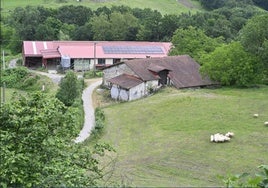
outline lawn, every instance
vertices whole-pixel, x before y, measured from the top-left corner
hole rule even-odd
[[[137,101],[115,104],[103,108],[106,116],[106,124],[105,133],[99,141],[109,143],[116,151],[112,156],[114,160],[110,168],[106,168],[107,172],[111,169],[113,173],[107,173],[103,185],[107,186],[116,185],[136,186],[141,187],[149,186],[156,187],[176,187],[181,186],[185,187],[194,186],[202,187],[213,186],[224,186],[224,183],[217,177],[220,175],[237,174],[245,172],[253,173],[257,172],[257,166],[268,163],[267,150],[268,152],[268,127],[264,127],[264,121],[268,121],[268,87],[245,89],[221,88],[222,89],[178,90],[167,88],[152,96]],[[210,135],[216,133],[226,133],[229,131],[235,132],[235,136],[227,143],[210,143]],[[256,113],[260,114],[258,118],[252,117]],[[102,163],[103,167],[108,162],[108,159]]]
[[[64,3],[59,3],[59,0],[29,0],[25,1],[19,0],[2,0],[1,3],[1,7],[3,11],[2,13],[9,12],[7,11],[12,10],[17,7],[24,7],[28,5],[37,6],[39,5],[42,6],[55,8],[66,5],[80,5],[89,7],[94,10],[95,10],[100,7],[105,6],[109,7],[114,6],[118,6],[122,5],[131,7],[132,8],[150,8],[154,10],[157,10],[163,14],[181,14],[182,12],[186,12],[186,13],[190,11],[195,12],[199,10],[201,10],[201,6],[196,1],[192,0],[184,0],[183,2],[188,1],[188,4],[191,4],[191,6],[187,6],[187,4],[183,3],[173,0],[145,0],[147,1],[141,0],[108,0],[104,1],[98,0],[83,0],[80,2],[75,1],[77,0],[68,0]]]

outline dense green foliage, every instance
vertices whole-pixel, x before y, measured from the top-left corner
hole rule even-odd
[[[235,42],[219,47],[213,52],[207,55],[203,55],[202,59],[203,65],[201,68],[202,72],[207,74],[211,79],[216,81],[220,81],[221,84],[225,85],[229,85],[246,86],[252,84],[260,83],[263,77],[263,70],[259,59],[252,55],[246,52],[242,46],[239,42]]]
[[[248,21],[241,31],[240,34],[239,38],[242,44],[247,51],[261,59],[261,62],[267,70],[268,68],[268,14],[263,14],[254,17]],[[267,71],[267,77],[268,75],[268,70]]]
[[[214,39],[209,37],[205,34],[203,30],[192,27],[190,27],[186,29],[178,29],[174,34],[172,40],[173,47],[170,52],[170,55],[179,55],[187,54],[194,58],[196,60],[201,64],[201,63],[200,59],[202,55],[212,53],[215,49],[215,48],[223,43],[223,40],[220,38],[216,38]]]
[[[80,187],[96,185],[96,180],[101,177],[101,170],[97,167],[97,163],[96,155],[102,155],[105,150],[110,148],[106,145],[98,145],[94,150],[90,151],[72,143],[72,139],[78,134],[78,130],[77,123],[73,117],[75,112],[70,108],[67,109],[57,98],[40,93],[34,93],[26,97],[20,96],[16,96],[11,103],[7,103],[1,106],[0,127],[1,136],[0,141],[1,150],[0,177],[1,186],[16,187],[33,187],[37,186],[48,187],[60,187],[65,186],[69,187],[78,186]]]
[[[29,71],[27,68],[23,67],[17,67],[15,68],[9,69],[5,69],[2,74],[1,79],[1,85],[2,87],[4,82],[5,84],[7,86],[5,87],[18,89],[26,91],[32,91],[41,90],[42,88],[42,84],[44,84],[40,76]]]
[[[57,9],[28,6],[24,8],[18,7],[8,16],[3,18],[1,22],[1,26],[4,30],[1,34],[1,44],[10,49],[15,53],[21,51],[21,41],[24,40],[120,40],[133,41],[137,40],[156,41],[170,41],[174,32],[178,29],[185,29],[191,26],[204,30],[206,34],[211,37],[222,37],[227,41],[234,39],[247,20],[259,11],[249,3],[243,4],[240,3],[229,7],[225,6],[210,12],[199,12],[195,14],[187,13],[179,15],[163,15],[158,11],[147,8],[142,9],[138,8],[132,8],[124,6],[114,6],[110,8],[104,7],[99,8],[94,11],[88,7],[68,5],[64,5]]]
[[[267,188],[268,186],[268,165],[261,165],[257,168],[259,168],[259,172],[254,174],[255,175],[251,175],[248,173],[239,174],[235,175],[231,175],[226,177],[220,176],[220,177],[223,181],[225,184],[227,188],[236,187],[252,187]]]
[[[78,80],[76,74],[72,71],[68,71],[65,76],[65,77],[61,79],[59,86],[58,93],[57,91],[56,97],[67,106],[71,106],[74,102],[75,100],[79,95],[79,91],[82,91],[80,90],[79,89]]]

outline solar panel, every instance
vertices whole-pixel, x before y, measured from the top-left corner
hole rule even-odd
[[[164,53],[161,47],[159,46],[104,46],[102,47],[105,54],[164,54]]]

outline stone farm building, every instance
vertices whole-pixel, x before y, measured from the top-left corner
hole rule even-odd
[[[179,56],[171,56],[159,58],[150,58],[130,60],[114,64],[110,66],[103,69],[103,85],[109,87],[111,90],[111,97],[115,99],[120,100],[128,101],[137,99],[147,95],[151,92],[159,88],[164,85],[171,85],[178,89],[183,88],[203,87],[213,85],[215,84],[206,77],[204,78],[199,74],[200,65],[196,62],[190,56],[186,55],[181,55]]]
[[[23,61],[24,65],[28,67],[35,68],[43,66],[49,69],[55,70],[57,66],[61,64],[63,67],[72,69],[76,71],[91,70],[95,68],[99,68],[114,64],[123,60],[138,59],[149,57],[163,57],[167,56],[169,51],[171,47],[171,43],[165,42],[145,42],[123,41],[23,41],[23,47],[22,51]]]

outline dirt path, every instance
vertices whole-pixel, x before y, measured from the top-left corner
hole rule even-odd
[[[98,81],[94,82],[88,87],[83,91],[82,98],[84,107],[85,119],[83,128],[80,132],[79,136],[75,139],[75,143],[79,143],[82,142],[89,137],[92,130],[95,124],[95,117],[93,103],[92,98],[92,94],[95,88],[102,84],[102,80],[96,80]]]
[[[54,83],[59,84],[61,79],[62,77],[63,79],[64,75],[62,75],[50,73],[43,72],[34,70],[29,70],[35,73],[43,75],[48,77],[51,78]]]

